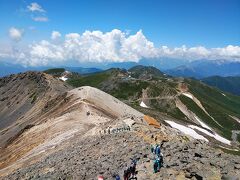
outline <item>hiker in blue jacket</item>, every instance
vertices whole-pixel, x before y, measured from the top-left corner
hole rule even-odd
[[[160,146],[158,144],[155,149],[155,154],[159,157],[160,157],[161,151]]]
[[[158,171],[158,163],[156,159],[155,158],[153,165],[154,173],[157,173]]]

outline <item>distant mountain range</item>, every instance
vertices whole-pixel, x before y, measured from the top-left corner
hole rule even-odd
[[[129,69],[137,65],[150,66],[157,68],[167,74],[172,76],[181,77],[193,77],[199,79],[208,77],[213,76],[220,76],[224,77],[231,76],[240,76],[240,62],[237,62],[225,60],[202,60],[194,61],[190,62],[186,60],[169,58],[162,58],[158,59],[143,59],[138,62],[126,62],[104,63],[105,62],[99,63],[81,63],[80,65],[74,64],[75,67],[67,66],[57,66],[59,67],[72,72],[76,72],[81,74],[85,74],[97,72],[108,69],[113,68]],[[5,75],[23,72],[30,70],[41,71],[51,68],[57,68],[52,66],[38,67],[22,67],[24,66],[8,63],[0,63],[0,77]]]
[[[240,76],[240,62],[232,62],[224,60],[201,60],[197,61],[194,61],[185,65],[180,66],[172,69],[166,70],[165,72],[170,75],[180,77],[178,76],[185,77],[193,77],[198,79],[207,77],[212,76],[220,76],[224,77],[231,76]]]
[[[179,66],[185,65],[189,63],[189,61],[183,59],[165,58],[161,58],[157,59],[142,59],[138,61],[140,62],[130,62],[112,63],[104,64],[104,67],[100,66],[102,68],[100,69],[118,68],[130,69],[131,68],[138,65],[148,66],[152,66],[161,70],[166,70],[175,68]]]
[[[12,74],[21,73],[19,72],[34,71],[42,71],[47,70],[53,68],[53,67],[46,66],[34,67],[25,67],[18,64],[4,63],[0,63],[0,77],[6,76]],[[62,69],[69,71],[78,73],[83,74],[93,73],[102,71],[101,69],[97,68],[92,68],[74,67],[65,67],[61,66]]]

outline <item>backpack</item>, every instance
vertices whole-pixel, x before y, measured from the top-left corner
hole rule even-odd
[[[156,154],[159,155],[160,155],[161,151],[160,147],[158,145],[156,148]]]

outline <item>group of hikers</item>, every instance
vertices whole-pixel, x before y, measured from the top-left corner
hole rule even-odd
[[[163,156],[161,152],[161,149],[159,144],[155,144],[157,145],[152,145],[151,147],[151,151],[154,155],[155,156],[154,158],[153,167],[154,173],[155,173],[159,172],[161,167],[162,167],[163,163]]]
[[[109,134],[122,132],[126,131],[130,131],[131,130],[130,126],[126,126],[122,127],[116,128],[107,127],[109,128],[102,130],[104,131],[99,131],[100,134]]]
[[[152,172],[156,173],[159,172],[161,167],[163,166],[163,154],[161,152],[161,148],[159,144],[155,144],[157,145],[151,145],[151,151],[154,155],[153,168],[154,171]],[[137,179],[136,174],[137,174],[136,167],[138,159],[134,158],[136,159],[130,159],[132,160],[130,166],[126,166],[123,173],[123,178],[124,180]],[[117,174],[116,174],[113,176],[115,180],[120,180],[120,176]],[[103,180],[103,176],[99,176],[98,179],[99,180]]]

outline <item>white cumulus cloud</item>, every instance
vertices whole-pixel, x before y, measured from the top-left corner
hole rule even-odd
[[[22,38],[24,31],[23,29],[18,29],[14,27],[11,27],[9,30],[9,37],[15,41],[20,41]]]
[[[115,29],[110,32],[104,33],[100,31],[86,31],[81,35],[77,33],[70,33],[65,36],[65,41],[63,45],[65,49],[65,57],[72,59],[77,59],[80,61],[92,61],[90,62],[96,61],[100,62],[107,61],[119,62],[128,61],[137,61],[144,57],[154,57],[156,49],[154,47],[153,43],[147,40],[143,34],[141,30],[135,34],[130,36],[126,35],[126,33],[116,29]]]
[[[170,47],[164,46],[160,47],[158,52],[160,57],[166,57],[182,59],[194,60],[203,59],[209,59],[213,60],[220,59],[232,60],[236,60],[240,61],[240,48],[239,46],[227,45],[229,46],[218,48],[208,48],[208,49],[202,46],[193,47],[189,47],[189,48],[185,46],[173,48],[168,48]]]
[[[27,6],[27,9],[32,12],[36,12],[34,11],[39,12],[46,12],[38,3],[35,2],[31,3],[31,4]]]
[[[111,32],[93,31],[86,31],[82,34],[76,33],[70,33],[65,35],[63,41],[55,41],[57,39],[62,36],[58,31],[52,31],[51,38],[53,41],[44,40],[31,44],[24,50],[20,50],[10,55],[23,64],[33,66],[54,64],[56,63],[63,64],[72,60],[80,62],[124,62],[128,61],[137,62],[141,59],[156,58],[154,59],[165,57],[171,58],[192,60],[205,59],[215,60],[216,59],[222,59],[240,61],[240,47],[238,46],[229,45],[225,47],[211,48],[207,48],[203,46],[189,47],[184,45],[180,47],[171,48],[167,46],[156,47],[153,42],[152,42],[146,38],[141,30],[134,34],[130,34],[114,28]],[[14,31],[15,37],[22,37],[18,33]],[[6,50],[4,55],[6,58]]]
[[[61,33],[57,31],[52,31],[51,38],[53,40],[55,40],[61,37]]]

